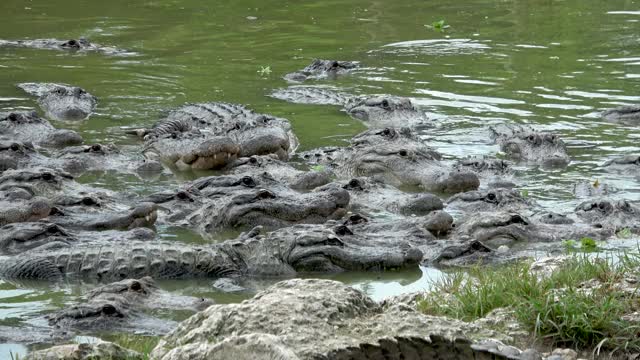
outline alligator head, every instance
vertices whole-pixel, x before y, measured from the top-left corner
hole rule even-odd
[[[351,61],[342,61],[332,60],[314,59],[311,64],[301,70],[284,75],[284,79],[288,81],[298,82],[302,82],[309,79],[334,78],[347,73],[358,67],[358,63]]]
[[[29,222],[8,224],[0,228],[0,252],[4,255],[13,255],[18,254],[35,249],[41,250],[45,249],[49,250],[68,246],[75,241],[75,238],[68,233],[65,229],[55,224],[43,221],[37,222]]]
[[[208,203],[193,216],[189,219],[192,224],[200,224],[205,233],[214,233],[224,229],[243,228],[261,225],[271,228],[277,228],[299,223],[322,223],[330,219],[338,219],[346,213],[350,198],[348,192],[336,184],[332,183],[318,188],[311,192],[301,194],[286,187],[263,181],[258,187],[247,189],[235,194],[219,194],[217,190],[213,190],[218,194],[211,194],[209,189],[203,191],[209,198]]]
[[[567,165],[570,161],[564,141],[554,134],[536,131],[529,127],[525,126],[505,126],[492,128],[494,136],[502,151],[512,158],[528,162],[534,162],[549,166],[560,166]]]
[[[51,220],[68,228],[100,231],[109,230],[127,230],[142,227],[149,227],[153,226],[157,218],[157,211],[158,207],[156,204],[148,202],[141,202],[131,209],[127,211],[88,213],[85,211],[84,207],[78,211],[71,211],[62,213],[57,216],[52,216]],[[96,206],[93,204],[88,204],[88,206]],[[87,200],[92,198],[83,198]]]
[[[64,42],[60,44],[60,48],[61,47],[65,49],[77,50],[87,48],[91,46],[90,42],[88,40],[83,38],[78,38],[80,39],[71,39]]]
[[[36,152],[31,143],[16,141],[4,138],[0,138],[0,173],[9,169],[17,169],[30,161],[32,157]]]
[[[318,225],[308,224],[301,224],[281,229],[262,235],[254,230],[250,236],[229,243],[236,257],[245,261],[248,273],[256,276],[291,275],[300,272],[317,272],[366,271],[380,271],[418,265],[422,258],[423,253],[416,246],[425,243],[424,238],[413,234],[410,230],[400,231],[395,229],[395,234],[383,231],[379,228],[369,229],[369,224],[365,223],[344,225],[338,223]]]
[[[46,217],[51,213],[52,205],[48,199],[41,197],[34,197],[25,200],[21,199],[5,200],[0,200],[0,226],[2,226],[13,223],[35,221]]]
[[[18,112],[0,113],[0,134],[18,141],[29,142],[43,146],[58,147],[62,147],[81,144],[83,141],[82,137],[75,131],[60,129],[56,129],[46,120],[38,116],[35,111],[30,111],[26,112]]]
[[[23,189],[28,192],[33,196],[48,196],[60,193],[63,188],[73,180],[73,177],[69,174],[60,170],[42,167],[30,167],[32,168],[6,170],[0,177],[0,190],[7,190],[17,188]]]
[[[501,210],[516,211],[529,210],[531,206],[531,202],[522,197],[519,191],[508,189],[497,188],[497,189],[480,190],[467,192],[454,195],[447,201],[447,209],[453,208],[468,213],[476,213],[480,212]]]
[[[604,199],[593,201],[586,201],[578,205],[575,210],[576,215],[583,220],[598,227],[618,229],[628,228],[632,230],[637,230],[640,223],[640,208],[632,204],[625,200],[611,200]]]
[[[374,96],[376,97],[358,98],[351,99],[344,107],[349,115],[375,127],[390,126],[394,126],[398,127],[405,126],[422,125],[426,124],[428,120],[424,112],[417,110],[413,105],[410,99],[401,97],[387,96]]]
[[[246,157],[256,155],[264,155],[273,154],[282,160],[287,160],[290,154],[297,146],[297,140],[290,130],[290,126],[288,122],[282,120],[268,115],[256,114],[257,115],[244,120],[236,121],[231,128],[227,130],[227,136],[230,136],[240,144],[241,149],[240,156]]]
[[[225,136],[207,136],[199,132],[193,132],[165,134],[149,139],[145,150],[145,156],[153,160],[158,159],[168,164],[181,170],[188,170],[186,169],[198,170],[219,169],[224,167],[236,159],[239,154],[241,149],[238,143]]]
[[[305,159],[311,162],[316,162],[334,167],[337,175],[348,179],[360,176],[369,176],[375,180],[396,186],[418,186],[428,191],[445,192],[452,193],[477,189],[479,185],[479,180],[476,174],[463,171],[453,170],[440,163],[441,157],[439,153],[420,142],[414,134],[407,128],[386,128],[384,129],[372,129],[355,136],[351,142],[351,147],[340,149],[331,149],[320,152],[316,151],[307,152],[302,154]]]
[[[96,97],[90,94],[83,89],[79,87],[50,83],[22,83],[17,85],[29,94],[38,96],[38,102],[48,116],[53,119],[60,120],[80,120],[88,118],[95,108],[97,101]]]
[[[509,161],[481,156],[476,156],[474,157],[469,157],[458,160],[455,166],[456,168],[468,170],[478,174],[489,175],[505,175],[511,173],[511,164]]]

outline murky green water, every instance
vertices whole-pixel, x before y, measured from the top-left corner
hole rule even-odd
[[[400,5],[387,1],[321,1],[311,2],[259,1],[207,2],[192,0],[160,0],[152,1],[2,0],[1,5],[0,39],[89,37],[91,41],[130,50],[135,53],[125,57],[26,49],[0,49],[0,109],[36,108],[36,104],[14,86],[21,81],[62,82],[81,86],[100,98],[98,112],[85,122],[58,125],[79,130],[86,140],[131,145],[135,142],[123,134],[121,126],[152,124],[164,110],[183,103],[220,100],[245,104],[256,110],[290,119],[304,149],[339,143],[365,128],[333,107],[292,105],[265,96],[271,89],[286,86],[280,75],[303,67],[316,57],[361,61],[365,68],[353,76],[342,78],[334,84],[359,93],[386,93],[408,96],[440,122],[440,126],[422,136],[449,157],[497,153],[484,129],[487,125],[509,121],[528,123],[560,133],[568,144],[574,162],[565,170],[522,169],[529,196],[559,211],[573,208],[578,201],[570,193],[575,180],[598,179],[622,190],[613,196],[636,200],[640,199],[639,179],[604,173],[597,165],[622,152],[640,152],[638,126],[606,123],[596,116],[600,109],[640,102],[640,3],[618,0],[517,1],[513,0],[405,1]],[[0,325],[37,321],[39,315],[73,301],[87,286],[0,283]],[[391,294],[424,288],[437,273],[417,270],[390,274],[345,274],[336,278],[358,286],[378,298]],[[85,175],[82,181],[118,190],[150,192],[185,179],[169,177],[145,180],[113,174]],[[211,290],[210,282],[162,283],[169,290],[211,297],[220,302],[239,301],[243,296],[218,294]],[[194,235],[184,231],[159,228],[164,237],[181,241],[199,241]],[[451,26],[441,33],[424,26],[442,18]],[[25,352],[18,344],[0,345],[0,359],[12,351]],[[633,246],[629,241],[614,246]],[[268,66],[272,73],[259,72]]]

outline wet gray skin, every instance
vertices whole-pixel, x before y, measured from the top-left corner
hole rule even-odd
[[[351,207],[354,211],[360,212],[372,216],[380,215],[388,212],[410,216],[422,216],[444,208],[443,202],[438,196],[427,193],[407,193],[399,190],[392,186],[369,179],[365,177],[358,177],[342,183],[343,188],[349,191]]]
[[[24,111],[18,112],[0,113],[0,136],[23,142],[29,142],[39,146],[50,147],[62,147],[82,144],[83,140],[81,136],[74,131],[54,128],[48,121],[38,116],[35,111]]]
[[[498,145],[503,152],[512,159],[520,161],[540,164],[546,166],[566,166],[570,161],[565,144],[557,135],[553,134],[536,131],[529,126],[511,124],[507,125],[495,126],[490,129]]]
[[[330,170],[324,169],[317,171],[302,171],[293,167],[288,163],[278,160],[274,155],[264,155],[262,156],[255,156],[240,158],[230,164],[222,170],[226,173],[238,176],[258,176],[266,173],[275,180],[286,183],[292,188],[298,190],[311,190],[315,188],[330,183],[334,175]]]
[[[288,81],[293,82],[302,82],[309,80],[325,79],[326,78],[333,79],[341,75],[347,74],[360,66],[358,62],[352,61],[327,60],[319,59],[314,59],[311,63],[303,69],[295,72],[286,74],[283,78]]]
[[[572,224],[576,222],[565,214],[560,214],[553,212],[544,212],[539,214],[534,217],[534,221],[537,221],[541,223],[558,225],[561,224]]]
[[[0,227],[12,223],[34,221],[47,217],[50,213],[52,209],[51,201],[42,197],[34,197],[30,199],[0,199]]]
[[[512,164],[510,161],[484,156],[471,156],[466,158],[460,159],[453,165],[454,169],[473,172],[481,179],[481,185],[491,188],[512,188],[516,186],[514,182]]]
[[[157,217],[157,205],[149,202],[143,202],[126,211],[104,211],[88,213],[86,210],[86,206],[68,207],[62,210],[58,210],[55,215],[50,216],[51,221],[70,229],[93,230],[99,231],[110,230],[127,230],[142,227],[151,227],[155,224]]]
[[[433,124],[427,117],[425,113],[415,108],[409,98],[384,95],[352,99],[344,105],[346,112],[351,116],[362,121],[368,126],[374,128],[379,128],[387,126],[396,127],[428,127]]]
[[[101,286],[96,288],[84,295],[81,303],[68,307],[48,316],[49,323],[57,329],[76,331],[86,331],[126,329],[128,331],[134,331],[138,334],[142,333],[160,335],[172,330],[176,325],[174,321],[157,318],[145,314],[145,310],[155,310],[159,309],[200,311],[211,305],[211,301],[200,298],[170,294],[158,288],[151,277],[143,277],[139,279],[127,279]]]
[[[424,112],[415,108],[409,98],[386,95],[370,96],[360,96],[352,95],[324,87],[308,87],[297,86],[276,90],[269,95],[274,98],[290,102],[304,104],[342,105],[344,110],[352,117],[363,121],[366,126],[374,128],[388,127],[429,127],[433,125]]]
[[[578,205],[575,210],[576,215],[583,221],[598,227],[609,229],[616,231],[627,229],[637,233],[640,229],[640,208],[626,200],[599,199],[601,200],[594,200],[586,201]]]
[[[456,194],[449,198],[447,202],[447,210],[451,210],[468,214],[478,213],[501,210],[506,211],[514,211],[522,213],[529,213],[540,208],[531,200],[523,198],[519,191],[510,189],[498,188],[495,189],[479,190]]]
[[[65,193],[72,193],[77,195],[79,190],[85,188],[73,180],[73,176],[61,170],[44,167],[33,167],[22,169],[12,169],[4,171],[0,176],[0,190],[5,191],[13,189],[22,189],[33,196],[41,196],[52,199]]]
[[[416,186],[428,191],[447,193],[454,193],[478,189],[479,179],[474,173],[452,169],[441,163],[441,155],[429,147],[423,144],[409,128],[386,128],[384,129],[372,129],[357,135],[352,139],[350,147],[340,148],[327,148],[314,150],[301,153],[301,157],[310,164],[320,164],[328,167],[335,172],[338,177],[347,180],[356,177],[367,176],[375,180],[395,186]]]
[[[534,218],[527,218],[515,212],[504,211],[486,212],[483,216],[470,215],[458,223],[447,247],[438,254],[426,260],[426,264],[436,264],[448,266],[473,266],[479,263],[490,264],[497,264],[524,258],[535,255],[535,248],[545,251],[562,249],[562,242],[569,239],[578,239],[586,237],[601,240],[607,239],[615,233],[611,230],[583,223],[570,223],[563,221],[540,222]],[[510,248],[506,251],[500,251],[499,247],[504,245]],[[552,218],[558,219],[557,215]]]
[[[636,125],[640,122],[640,106],[622,106],[617,108],[611,109],[606,110],[601,113],[602,118],[608,121]]]
[[[349,193],[337,184],[333,183],[317,188],[310,192],[301,194],[288,187],[262,178],[255,188],[245,188],[233,194],[225,193],[221,194],[218,189],[212,188],[200,189],[208,199],[204,206],[188,217],[188,222],[200,232],[205,235],[214,235],[224,230],[235,229],[244,229],[260,225],[273,229],[303,223],[322,223],[328,220],[341,218],[347,211],[349,203]]]
[[[77,146],[67,147],[56,153],[55,158],[48,161],[55,163],[62,169],[76,176],[88,171],[113,171],[135,173],[137,174],[142,172],[149,173],[153,172],[158,173],[163,171],[162,165],[156,161],[145,159],[141,156],[132,155],[123,153],[113,144],[93,144]]]
[[[330,222],[323,224],[299,224],[262,234],[259,228],[255,228],[235,239],[200,247],[155,242],[145,243],[132,243],[120,246],[76,246],[71,248],[45,252],[33,251],[0,260],[0,277],[7,279],[37,279],[54,281],[66,278],[81,278],[100,281],[109,281],[148,276],[158,279],[171,279],[205,277],[214,278],[244,276],[292,276],[300,272],[317,272],[322,273],[355,270],[378,271],[416,266],[423,256],[421,249],[427,246],[441,247],[443,242],[437,240],[418,222],[411,223],[394,221],[383,224],[373,224],[367,221],[353,221],[344,223]]]
[[[31,143],[27,142],[16,141],[11,139],[0,137],[0,173],[9,169],[18,169],[26,166],[33,161],[34,157],[40,157],[44,158],[44,156],[40,156],[36,151]]]
[[[41,107],[49,118],[57,120],[80,120],[87,119],[94,110],[97,104],[97,98],[81,88],[64,84],[46,83],[23,83],[16,85],[21,89],[31,95],[38,97],[38,102]]]
[[[18,47],[49,50],[74,51],[92,51],[101,52],[108,55],[133,55],[134,53],[108,46],[104,46],[92,43],[82,37],[77,39],[62,40],[58,39],[43,39],[21,40],[0,40],[0,47]]]
[[[14,255],[37,249],[38,251],[53,250],[72,247],[81,244],[109,244],[125,243],[135,241],[148,241],[156,239],[156,235],[152,230],[145,228],[138,228],[128,231],[103,231],[99,232],[89,231],[71,232],[59,225],[45,219],[34,222],[27,222],[8,224],[0,228],[0,255]]]
[[[145,144],[144,157],[151,161],[159,161],[166,164],[171,168],[182,171],[189,170],[210,170],[221,169],[236,159],[240,152],[240,146],[228,137],[213,137],[207,136],[197,131],[192,131],[184,133],[163,134],[157,137],[148,137]]]
[[[197,132],[201,134],[206,138],[225,138],[239,147],[238,155],[244,157],[248,156],[274,154],[281,160],[287,160],[289,156],[298,147],[298,141],[287,120],[264,114],[257,113],[240,105],[224,103],[199,103],[197,104],[188,104],[169,112],[166,118],[155,124],[153,128],[134,130],[129,132],[151,138],[163,136]]]

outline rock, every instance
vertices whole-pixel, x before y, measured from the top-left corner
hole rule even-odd
[[[497,252],[503,254],[505,254],[509,252],[509,247],[506,245],[502,245],[498,247]]]
[[[577,360],[578,355],[577,352],[571,349],[561,348],[557,348],[552,351],[551,356],[546,359],[547,360]]]
[[[520,360],[542,360],[542,355],[537,351],[533,349],[525,349],[520,355]]]
[[[535,274],[539,277],[547,277],[551,275],[554,271],[566,263],[570,258],[569,256],[560,256],[556,257],[547,257],[541,258],[532,263],[530,268],[531,272]]]
[[[141,354],[128,349],[123,348],[116,344],[109,342],[98,342],[96,343],[89,343],[61,345],[42,350],[29,353],[24,359],[27,360],[68,360],[103,359],[119,359],[136,360],[145,358]]]
[[[184,321],[172,332],[163,338],[151,354],[151,358],[164,360],[183,359],[193,360],[214,358],[226,359],[233,355],[233,359],[326,359],[377,358],[388,352],[407,359],[431,358],[436,359],[467,359],[478,355],[482,358],[513,359],[517,349],[506,346],[487,349],[481,346],[477,350],[471,346],[474,341],[491,338],[498,342],[510,339],[499,333],[457,320],[425,315],[402,303],[384,306],[375,302],[360,291],[335,281],[312,279],[295,279],[280,282],[261,292],[251,299],[238,304],[222,304],[214,305]]]
[[[522,327],[522,325],[517,320],[513,311],[507,308],[497,308],[488,313],[486,316],[473,322],[473,323],[482,328],[493,329],[513,338],[515,340],[524,340],[530,336],[530,333]]]

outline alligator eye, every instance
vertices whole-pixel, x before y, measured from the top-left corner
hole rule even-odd
[[[534,135],[530,135],[526,138],[531,142],[533,142],[535,139]]]
[[[557,141],[556,140],[556,135],[550,135],[550,140],[553,142]]]
[[[74,47],[79,45],[77,41],[75,40],[71,40],[66,43],[67,47],[68,46]]]
[[[598,208],[602,210],[606,209],[605,208],[605,204],[601,202],[602,203],[598,203]]]
[[[487,199],[491,201],[497,200],[496,199],[496,195],[493,193],[488,193],[487,195]]]
[[[18,144],[14,143],[12,145],[11,143],[10,149],[13,151],[17,151],[21,148],[20,147]]]
[[[257,198],[262,199],[272,199],[276,198],[276,195],[272,192],[268,190],[264,189],[260,189],[256,195]]]
[[[84,197],[81,201],[82,204],[88,206],[97,205],[97,203],[93,198],[89,197]]]
[[[333,61],[335,62],[332,62],[331,67],[332,68],[334,69],[339,67],[339,63],[337,61]]]
[[[66,90],[63,88],[58,88],[54,90],[55,93],[59,95],[64,95],[66,94]]]
[[[176,196],[179,200],[184,200],[189,199],[189,197],[187,193],[183,191],[181,191],[177,193]]]
[[[518,224],[528,225],[528,222],[523,218],[519,215],[512,215],[510,219],[510,223],[516,224],[520,223]]]
[[[12,113],[8,115],[7,119],[9,119],[11,121],[18,121],[19,119],[18,115],[14,113]]]
[[[56,226],[54,225],[52,225],[47,228],[47,233],[52,234],[56,233],[58,230]]]
[[[388,128],[385,128],[384,130],[377,134],[380,134],[384,136],[390,136],[392,134],[392,130]]]
[[[171,138],[173,139],[177,139],[178,135],[175,133],[171,133]]]
[[[388,101],[389,100],[383,99],[381,103],[384,108],[389,108],[390,106],[390,105]]]
[[[91,146],[91,150],[96,152],[101,150],[102,149],[100,144],[95,144]]]
[[[349,186],[352,187],[361,187],[361,184],[359,180],[357,179],[351,179],[349,182]]]
[[[403,149],[404,150],[400,150],[399,153],[400,156],[407,156],[408,152],[407,151]]]
[[[250,157],[249,159],[249,163],[254,164],[255,164],[259,161],[254,157]]]
[[[477,168],[481,168],[482,167],[482,163],[480,162],[475,162],[474,161],[473,166]]]
[[[106,315],[113,315],[117,313],[117,309],[112,305],[111,304],[107,304],[102,307],[102,313]]]
[[[549,219],[553,218],[553,216],[550,212],[547,216]]]
[[[344,224],[351,223],[349,224],[354,224],[365,223],[369,221],[364,217],[359,214],[352,214]]]
[[[41,178],[46,181],[49,181],[53,179],[53,175],[50,173],[46,172],[42,174]]]
[[[133,281],[130,286],[130,289],[137,292],[138,291],[142,290],[142,288],[141,284],[137,281]]]
[[[243,185],[249,187],[255,187],[256,185],[256,184],[253,178],[249,176],[244,176],[241,180]]]

